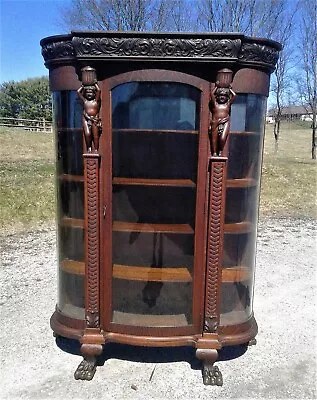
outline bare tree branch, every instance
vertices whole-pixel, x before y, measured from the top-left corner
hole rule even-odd
[[[315,0],[300,0],[300,18],[299,41],[298,45],[301,73],[297,82],[300,96],[303,105],[312,118],[312,159],[316,159],[316,139],[317,117],[317,36],[317,4]]]

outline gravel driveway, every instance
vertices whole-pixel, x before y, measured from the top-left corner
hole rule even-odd
[[[157,363],[155,359],[142,359],[141,355],[128,360],[123,355],[132,355],[131,351],[124,346],[113,345],[116,357],[108,359],[103,366],[98,368],[93,381],[89,382],[74,381],[73,373],[82,358],[60,350],[56,345],[49,326],[49,318],[55,307],[57,288],[56,269],[55,232],[49,231],[10,236],[2,239],[0,310],[3,328],[1,332],[1,399],[8,399],[141,399],[203,399],[210,398],[316,399],[316,240],[315,221],[292,219],[267,219],[260,222],[259,231],[254,311],[259,327],[258,344],[249,348],[243,356],[229,361],[218,362],[224,378],[224,387],[203,387],[200,370],[191,367],[189,362],[181,361],[179,350],[170,354],[174,361]],[[190,358],[192,353],[190,349],[186,354]]]

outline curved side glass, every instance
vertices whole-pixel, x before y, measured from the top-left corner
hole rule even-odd
[[[229,141],[229,152],[227,182],[223,258],[220,316],[220,324],[224,326],[244,323],[252,316],[252,310],[256,241],[256,231],[258,214],[260,181],[262,158],[264,129],[265,123],[266,97],[253,94],[239,94],[232,106],[231,117],[231,131]]]
[[[83,149],[83,142],[81,124],[82,106],[75,91],[59,91],[53,93],[53,118],[56,137],[56,147],[57,155],[56,160],[58,220],[58,241],[59,277],[58,300],[57,304],[58,310],[66,316],[79,319],[84,319],[84,205]]]

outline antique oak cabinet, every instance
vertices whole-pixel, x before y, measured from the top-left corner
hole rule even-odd
[[[50,323],[56,335],[79,340],[84,358],[75,373],[75,378],[91,380],[95,372],[97,359],[109,341],[139,346],[194,346],[198,360],[202,360],[203,380],[205,384],[222,385],[222,375],[215,364],[220,348],[253,342],[258,329],[252,311],[256,235],[265,111],[269,85],[269,77],[277,61],[280,45],[275,42],[226,33],[191,34],[99,32],[73,32],[68,35],[49,37],[41,41],[42,53],[50,74],[50,84],[53,95],[54,123],[57,140],[57,165],[59,292],[57,306]]]

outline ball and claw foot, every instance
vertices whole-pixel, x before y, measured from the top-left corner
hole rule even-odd
[[[223,380],[222,375],[218,367],[218,366],[211,365],[205,364],[203,367],[203,381],[204,385],[221,386],[223,385]]]
[[[74,374],[74,378],[77,380],[92,380],[96,371],[96,359],[84,359],[79,365],[76,370]]]

